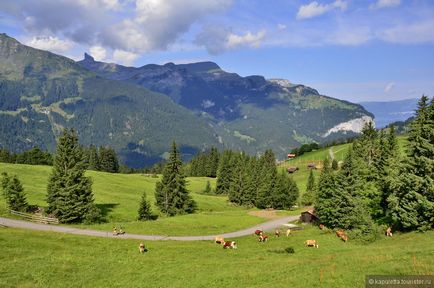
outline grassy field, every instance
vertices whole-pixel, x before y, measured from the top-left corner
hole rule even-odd
[[[237,239],[238,250],[225,250],[220,246],[209,241],[191,242],[158,241],[144,243],[149,250],[145,255],[138,254],[138,240],[96,238],[44,232],[38,232],[0,227],[0,243],[2,250],[0,257],[0,287],[177,287],[364,287],[365,275],[434,275],[434,231],[422,233],[395,234],[393,238],[384,238],[368,245],[352,242],[344,243],[331,233],[324,232],[314,227],[308,227],[304,230],[295,232],[289,237],[272,238],[266,243],[259,243],[253,235]],[[303,244],[306,239],[317,239],[320,248],[307,248]],[[287,246],[296,249],[294,254],[281,253]]]
[[[251,215],[251,212],[257,210],[233,206],[228,203],[226,196],[205,195],[201,193],[209,180],[214,187],[216,179],[208,178],[188,178],[188,187],[192,193],[193,198],[197,202],[199,210],[195,214],[172,217],[161,217],[156,221],[136,221],[138,207],[142,193],[146,191],[148,200],[154,205],[154,187],[159,178],[146,177],[140,174],[114,174],[90,171],[86,174],[93,179],[93,189],[96,203],[103,211],[107,219],[107,223],[88,225],[76,225],[82,228],[87,228],[110,231],[114,225],[121,226],[129,233],[168,235],[205,235],[236,231],[266,221],[267,219]],[[18,175],[23,184],[29,203],[34,205],[45,206],[46,188],[48,178],[52,167],[0,163],[0,171]],[[9,217],[3,197],[0,197],[0,215]],[[299,214],[300,210],[279,212],[280,215]],[[158,211],[153,205],[153,211]]]

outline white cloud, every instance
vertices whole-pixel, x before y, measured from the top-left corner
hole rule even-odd
[[[357,46],[366,43],[373,38],[372,33],[369,27],[344,27],[346,28],[341,28],[332,33],[328,40],[330,44],[342,45],[347,46]]]
[[[107,55],[107,51],[104,47],[98,46],[93,46],[89,48],[89,51],[91,55],[92,56],[98,61],[102,61],[106,60]]]
[[[311,18],[319,16],[335,9],[339,9],[343,11],[347,9],[347,2],[342,0],[337,0],[332,3],[328,4],[321,4],[316,1],[314,1],[306,5],[303,5],[299,7],[296,18],[299,20]]]
[[[393,82],[389,82],[391,83],[388,83],[384,89],[384,92],[388,93],[389,92],[395,87],[395,83]]]
[[[375,3],[370,5],[370,9],[379,9],[398,6],[402,3],[401,2],[400,0],[379,0]]]
[[[410,43],[434,43],[434,20],[427,21],[418,23],[405,25],[401,25],[378,32],[378,38],[384,41],[395,43],[401,43],[405,44]]]
[[[278,30],[284,30],[288,27],[284,24],[279,23],[277,26]]]
[[[202,101],[202,102],[201,106],[205,109],[211,108],[211,107],[215,106],[215,103],[212,101],[207,99],[207,100]]]
[[[254,33],[250,31],[247,31],[243,34],[237,34],[233,32],[229,29],[222,27],[213,27],[209,26],[204,29],[201,33],[197,35],[195,42],[200,46],[204,46],[210,54],[218,54],[222,53],[226,51],[235,49],[239,47],[245,47],[258,48],[263,42],[265,38],[266,34],[266,30],[261,30]]]
[[[38,49],[47,50],[56,53],[62,53],[71,49],[74,45],[71,41],[67,40],[62,40],[57,37],[49,36],[40,36],[36,37],[33,37],[32,39],[25,41],[25,44]]]
[[[134,53],[122,50],[115,49],[113,53],[113,59],[115,63],[117,63],[125,65],[131,65],[135,62],[134,61],[138,59],[139,55],[139,54]]]

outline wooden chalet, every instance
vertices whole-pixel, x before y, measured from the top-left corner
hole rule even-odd
[[[287,167],[287,172],[291,174],[299,170],[299,168],[297,167],[289,167],[288,169]]]
[[[319,219],[317,215],[316,214],[315,210],[312,209],[307,211],[302,212],[300,217],[300,221],[306,223],[313,223],[319,221]]]

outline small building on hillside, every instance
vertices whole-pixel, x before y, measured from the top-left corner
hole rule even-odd
[[[306,223],[311,223],[318,222],[319,220],[318,216],[316,214],[315,210],[312,209],[307,211],[302,212],[300,217],[300,221]]]
[[[310,163],[307,165],[308,169],[313,169],[313,170],[317,169],[317,167],[315,163]]]
[[[287,155],[288,159],[292,159],[296,157],[296,154],[290,153]]]
[[[299,168],[297,167],[289,167],[288,169],[287,167],[287,172],[291,174],[299,170]]]

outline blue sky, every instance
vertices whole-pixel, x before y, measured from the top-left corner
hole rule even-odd
[[[29,0],[1,0],[0,5],[0,30],[30,46],[54,52],[77,60],[81,59],[84,52],[90,53],[98,60],[136,66],[152,63],[163,64],[167,62],[184,63],[203,61],[215,61],[225,70],[245,76],[256,74],[263,75],[267,78],[283,78],[315,88],[322,94],[355,102],[378,100],[395,100],[419,97],[423,94],[434,95],[434,0],[328,0],[304,1],[275,0],[271,1],[253,0]]]

